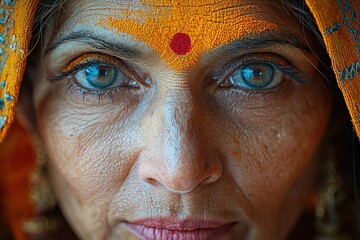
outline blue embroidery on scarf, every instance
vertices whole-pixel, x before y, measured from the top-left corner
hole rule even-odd
[[[355,104],[356,108],[358,112],[358,115],[356,119],[357,122],[360,123],[360,108],[358,104]]]
[[[16,51],[16,37],[12,36],[10,41],[10,33],[14,25],[14,14],[15,0],[0,0],[0,25],[3,25],[3,30],[0,34],[0,73],[2,72],[6,62],[10,49],[13,51]],[[0,98],[0,110],[4,110],[7,102],[12,102],[14,97],[6,92],[4,94],[4,98]],[[0,115],[0,129],[2,129],[6,123],[8,117]],[[0,90],[5,89],[6,85],[6,79],[1,81],[0,82]]]
[[[0,128],[1,130],[4,126],[6,122],[7,118],[6,116],[0,116]]]
[[[4,96],[6,101],[8,102],[12,102],[13,100],[13,95],[12,97],[9,93],[5,93]]]
[[[335,32],[335,31],[339,30],[342,24],[342,22],[336,22],[335,24],[325,29],[324,33],[326,34],[330,34]]]
[[[0,23],[1,25],[5,25],[4,28],[4,32],[2,32],[0,38],[0,42],[1,46],[0,47],[1,51],[0,59],[1,57],[0,66],[0,72],[1,72],[5,64],[8,55],[8,51],[10,46],[9,38],[10,32],[13,27],[14,23],[13,16],[14,18],[14,13],[13,9],[8,9],[8,7],[10,7],[14,4],[15,0],[1,0],[0,5]],[[6,4],[7,8],[4,8]]]
[[[339,30],[343,26],[347,28],[355,46],[358,55],[360,59],[360,45],[358,34],[359,34],[360,21],[358,12],[352,7],[349,0],[344,3],[340,0],[336,0],[337,3],[342,14],[342,22],[337,22],[324,30],[324,34],[331,34]],[[352,64],[339,72],[340,77],[339,78],[341,83],[345,80],[349,80],[353,79],[356,75],[360,73],[360,61],[359,59],[358,61]]]
[[[340,72],[340,81],[342,82],[344,80],[350,80],[354,78],[356,74],[359,74],[360,72],[360,61],[358,61],[341,71]]]
[[[341,0],[336,0],[340,9],[342,13],[342,17],[343,21],[342,22],[346,27],[348,30],[352,38],[359,56],[360,56],[360,46],[358,36],[359,30],[359,19],[357,11],[351,7],[350,1],[346,1],[344,5],[339,1]]]
[[[14,0],[6,0],[6,3],[8,7],[12,7],[10,6],[16,1]]]

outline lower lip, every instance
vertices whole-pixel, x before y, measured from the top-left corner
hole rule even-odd
[[[173,239],[192,240],[196,239],[197,240],[214,240],[219,239],[228,233],[234,225],[236,223],[227,224],[212,228],[201,228],[190,230],[170,229],[158,227],[148,226],[140,224],[126,222],[125,224],[135,235],[144,240],[152,240],[157,239],[162,240]]]

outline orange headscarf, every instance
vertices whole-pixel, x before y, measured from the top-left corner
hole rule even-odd
[[[38,0],[1,0],[0,3],[0,129],[0,142],[4,139],[13,121],[16,110],[15,106],[18,99],[19,91],[26,64],[33,25],[32,23],[36,10],[38,4]],[[23,223],[36,214],[35,206],[29,201],[30,186],[29,181],[30,174],[35,164],[35,157],[31,140],[24,130],[18,124],[14,124],[6,140],[0,147],[0,170],[1,174],[0,189],[0,203],[4,212],[0,213],[0,217],[5,217],[11,228],[11,231],[15,239],[21,240],[26,238],[23,231]]]
[[[314,17],[323,37],[327,50],[332,61],[332,67],[336,77],[338,85],[345,99],[356,133],[360,138],[360,1],[356,0],[305,0]],[[4,140],[13,121],[16,110],[16,104],[29,50],[29,45],[32,34],[33,21],[38,4],[38,0],[0,0],[0,137],[0,142]],[[34,154],[31,149],[31,141],[22,128],[15,124],[0,149],[0,166],[1,178],[6,180],[0,181],[0,195],[6,210],[6,214],[15,235],[16,239],[24,239],[22,232],[22,225],[25,220],[35,213],[34,206],[27,200],[29,195],[28,176],[34,164]],[[164,52],[166,58],[170,59],[177,57],[184,59],[183,64],[172,68],[185,67],[188,61],[192,61],[197,57],[192,55],[195,51],[188,53],[191,46],[184,46],[180,49],[176,49],[178,56],[168,55]],[[172,45],[174,33],[157,36]],[[204,48],[212,48],[215,43],[209,42],[208,46],[200,46]],[[134,31],[141,32],[141,28],[139,24]],[[112,19],[107,19],[109,23],[118,24]],[[179,35],[183,42],[186,36]],[[271,25],[266,25],[265,28],[271,29]],[[159,41],[155,37],[153,41]],[[157,45],[153,43],[155,50]],[[254,24],[261,24],[259,21]]]
[[[336,77],[338,85],[343,95],[352,119],[353,124],[358,136],[360,137],[360,1],[356,0],[305,0],[312,13],[321,32],[328,52],[332,61],[332,68]]]

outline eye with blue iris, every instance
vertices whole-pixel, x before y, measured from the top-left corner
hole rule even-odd
[[[112,88],[123,86],[135,87],[139,86],[137,82],[128,78],[121,69],[115,68],[114,66],[110,66],[102,64],[92,64],[87,66],[82,69],[77,71],[74,75],[75,80],[78,84],[87,89],[92,90],[106,90]]]
[[[236,70],[231,74],[227,80],[227,84],[246,89],[258,90],[274,88],[281,83],[283,79],[283,75],[282,71],[276,68],[269,64],[265,63],[252,63],[241,67]]]
[[[278,56],[268,55],[266,53],[266,61],[260,58],[262,55],[256,55],[249,63],[248,59],[252,57],[247,57],[245,63],[237,64],[233,69],[227,76],[220,84],[221,87],[233,87],[251,91],[251,90],[256,91],[267,90],[275,88],[279,86],[282,82],[288,78],[291,78],[297,81],[301,82],[299,75],[294,66]]]

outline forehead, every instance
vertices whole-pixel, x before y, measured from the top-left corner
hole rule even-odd
[[[254,0],[250,1],[240,0],[204,0],[200,1],[168,0],[102,1],[88,1],[84,0],[79,5],[84,13],[88,12],[90,16],[94,16],[94,11],[101,12],[96,19],[95,25],[118,34],[126,33],[153,48],[166,63],[174,70],[180,71],[195,65],[203,53],[245,36],[258,34],[263,32],[277,30],[283,19],[281,15],[282,10],[272,2],[265,0]]]

